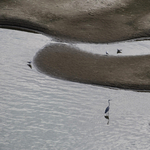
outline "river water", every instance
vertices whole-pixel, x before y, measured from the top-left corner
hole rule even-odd
[[[49,38],[42,35],[17,31],[2,29],[0,29],[0,59],[0,99],[0,150],[109,150],[124,150],[128,149],[135,150],[148,150],[150,146],[149,138],[150,140],[150,93],[138,92],[133,91],[108,88],[66,81],[50,77],[40,73],[33,67],[31,70],[27,65],[27,61],[31,61],[37,52],[46,45],[52,43],[57,43],[51,38]],[[136,54],[148,54],[149,52],[148,46],[150,45],[149,41],[140,41],[135,43],[131,41],[131,45],[123,43],[116,43],[109,46],[115,50],[108,52],[116,55],[116,49],[119,48],[123,49],[124,54],[135,54],[135,52],[130,49],[137,49]],[[92,44],[93,53],[99,52],[97,53],[105,54],[105,50],[109,51],[108,45],[104,44],[102,50],[100,50],[100,46]],[[104,117],[104,111],[108,104],[108,99],[112,99],[110,106],[109,120]],[[91,45],[90,46],[82,43],[74,45],[83,49],[89,51]],[[140,50],[142,46],[143,51]]]

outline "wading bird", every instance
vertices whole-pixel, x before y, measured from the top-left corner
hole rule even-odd
[[[108,113],[109,113],[110,105],[110,101],[112,100],[108,100],[108,106],[105,110],[105,114]]]
[[[27,65],[32,69],[31,61],[27,62],[28,64]]]

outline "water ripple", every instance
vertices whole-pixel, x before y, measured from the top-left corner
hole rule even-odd
[[[138,149],[142,150],[149,149],[150,125],[150,106],[149,93],[140,93],[130,91],[110,89],[101,87],[71,82],[57,79],[46,76],[37,72],[34,67],[31,70],[25,63],[34,56],[38,49],[49,41],[42,36],[23,33],[10,31],[4,31],[0,30],[1,42],[0,47],[1,53],[3,56],[0,62],[0,84],[0,132],[0,149],[5,150],[21,150],[19,149],[46,150],[50,149],[55,150],[61,149],[64,150],[76,149],[74,150],[91,150],[110,149],[114,150],[127,149]],[[107,101],[110,97],[112,99],[110,107],[109,125],[107,121],[104,117],[104,111],[107,106]],[[9,41],[13,41],[11,46]],[[23,42],[27,39],[27,43]],[[39,45],[34,44],[39,42]]]

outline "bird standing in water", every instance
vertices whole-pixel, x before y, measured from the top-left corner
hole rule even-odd
[[[105,114],[108,113],[109,113],[110,105],[110,101],[112,100],[108,100],[108,106],[105,110]]]
[[[29,62],[28,63],[27,65],[32,69],[31,61]]]

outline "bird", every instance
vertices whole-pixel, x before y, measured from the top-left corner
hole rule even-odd
[[[27,62],[28,64],[27,65],[32,69],[31,61]]]
[[[120,53],[122,53],[122,49],[117,49],[117,54]]]
[[[105,110],[105,114],[109,112],[110,106],[110,101],[112,100],[108,100],[108,106]]]
[[[106,55],[110,55],[109,54],[106,50]]]

